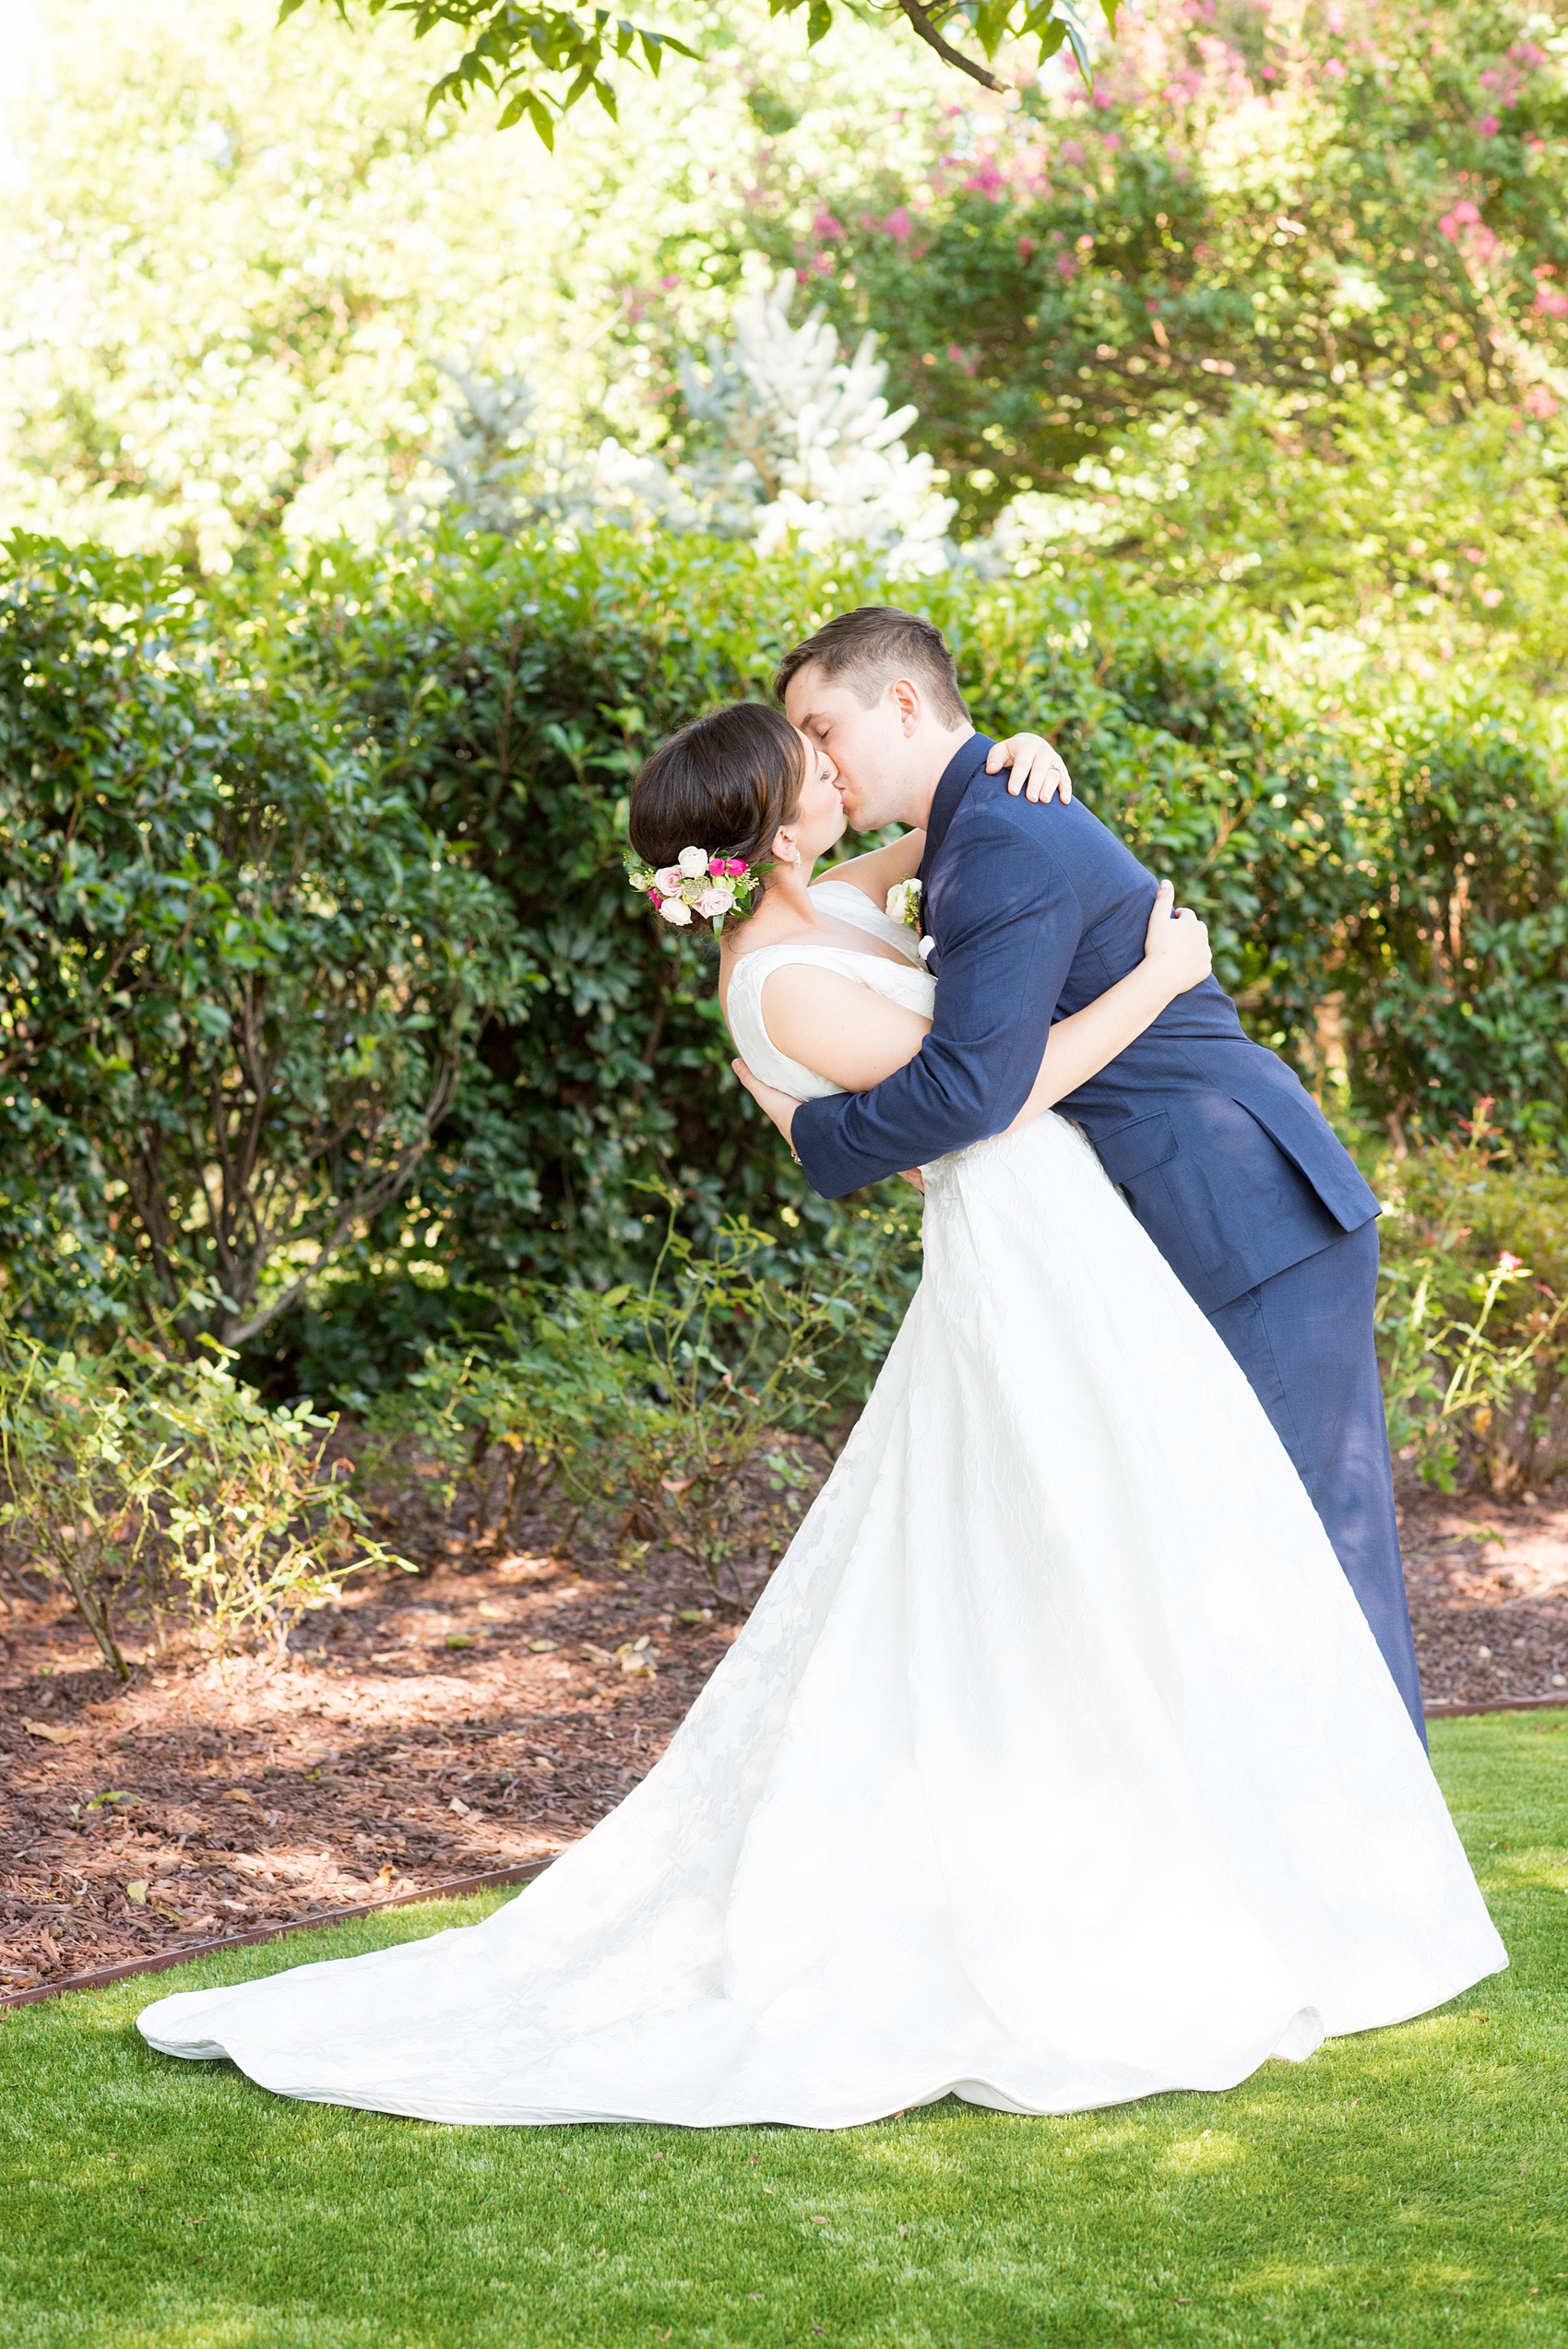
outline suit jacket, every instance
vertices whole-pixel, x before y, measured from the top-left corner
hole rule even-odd
[[[916,1059],[873,1089],[802,1103],[792,1124],[795,1146],[813,1188],[831,1198],[1004,1131],[1032,1088],[1051,1022],[1091,1002],[1141,961],[1156,881],[1082,803],[1033,805],[982,771],[991,741],[976,733],[951,761],[935,792],[922,867],[922,930],[936,941],[930,966],[939,977],[932,1026]],[[1108,1173],[1195,1300],[1209,1312],[1378,1215],[1376,1199],[1300,1081],[1280,1059],[1246,1038],[1233,1004],[1212,977],[1171,1002],[1141,1036],[1098,1075],[1056,1106],[1087,1133]]]

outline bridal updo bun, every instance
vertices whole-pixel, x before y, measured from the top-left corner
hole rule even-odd
[[[638,774],[630,799],[629,833],[634,850],[651,868],[672,868],[689,848],[701,848],[712,858],[736,860],[750,868],[771,861],[774,837],[798,813],[806,765],[801,739],[781,712],[761,703],[731,704],[686,726],[654,752]],[[711,931],[712,920],[693,909],[691,928]]]

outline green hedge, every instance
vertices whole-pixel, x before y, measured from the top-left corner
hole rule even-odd
[[[0,906],[20,906],[18,844],[37,810],[37,742],[63,760],[98,692],[128,695],[141,713],[142,760],[189,764],[190,728],[222,696],[243,698],[247,741],[308,745],[335,770],[350,759],[373,793],[375,840],[410,825],[480,891],[463,949],[481,1013],[459,1090],[413,1180],[339,1257],[333,1279],[272,1333],[274,1378],[343,1388],[398,1366],[454,1312],[483,1321],[491,1290],[517,1275],[600,1284],[643,1262],[657,1217],[645,1183],[673,1184],[694,1237],[738,1210],[814,1251],[833,1222],[733,1084],[703,953],[653,930],[622,884],[619,856],[628,777],[662,732],[720,699],[765,691],[779,649],[834,609],[888,592],[873,576],[695,540],[644,543],[610,532],[580,546],[455,540],[369,563],[335,552],[304,568],[231,579],[183,619],[177,644],[141,617],[169,588],[150,568],[114,565],[111,597],[98,556],[32,549],[0,577],[0,658],[27,718],[6,732]],[[1324,998],[1338,1005],[1337,1033],[1360,1116],[1443,1133],[1485,1092],[1503,1125],[1555,1150],[1568,1129],[1568,1074],[1562,1057],[1563,822],[1555,776],[1523,716],[1434,688],[1417,703],[1365,693],[1353,711],[1327,716],[1262,690],[1225,614],[1146,595],[1107,570],[1078,587],[950,575],[896,591],[948,630],[980,726],[1035,725],[1063,744],[1085,798],[1210,919],[1219,969],[1253,1031],[1313,1074],[1324,1061]],[[55,1184],[86,1231],[94,1218],[77,1112],[63,1092],[49,1099]],[[38,1184],[36,1149],[15,1118],[0,1136],[0,1193],[15,1206]],[[35,656],[64,632],[113,648],[107,671]],[[56,919],[33,898],[9,929],[15,967],[18,923]],[[488,972],[494,955],[512,979],[502,1001]]]

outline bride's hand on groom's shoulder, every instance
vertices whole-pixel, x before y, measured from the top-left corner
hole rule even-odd
[[[1007,790],[1012,797],[1022,793],[1032,803],[1047,802],[1058,795],[1064,805],[1072,800],[1073,789],[1069,772],[1059,753],[1043,738],[1030,731],[1020,731],[994,743],[987,758],[986,772],[994,774],[1008,766]]]
[[[1173,884],[1159,882],[1146,934],[1146,961],[1158,976],[1163,991],[1171,998],[1200,984],[1212,971],[1212,956],[1206,927],[1191,908],[1175,909]]]

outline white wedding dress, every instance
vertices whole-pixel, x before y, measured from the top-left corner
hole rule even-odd
[[[924,1278],[857,1429],[750,1619],[648,1778],[534,1885],[480,1926],[234,1987],[165,1997],[139,2017],[153,2046],[192,2059],[225,2056],[278,2094],[460,2123],[854,2124],[949,2094],[1019,2114],[1067,2113],[1170,2090],[1229,2088],[1272,2055],[1302,2059],[1324,2039],[1420,2014],[1507,1964],[1412,1726],[1296,1473],[1243,1377],[1070,1124],[1052,1115],[927,1169]],[[803,1097],[833,1089],[773,1050],[761,1019],[762,979],[784,959],[821,960],[927,1014],[933,984],[921,969],[840,949],[773,947],[738,965],[729,1007],[735,1040],[755,1073]],[[913,943],[846,884],[823,884],[822,906],[909,952]]]

